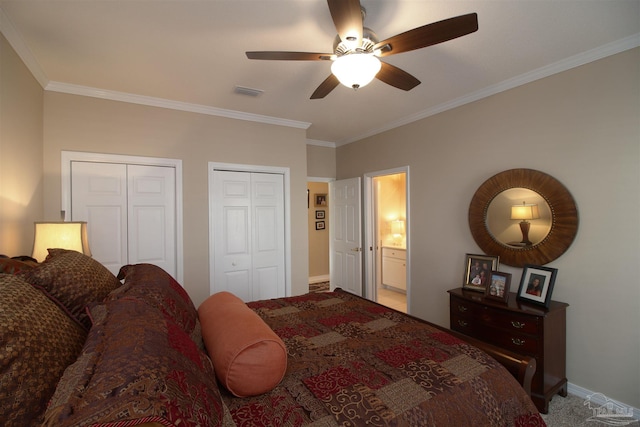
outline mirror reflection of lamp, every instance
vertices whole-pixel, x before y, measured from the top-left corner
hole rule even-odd
[[[522,234],[522,239],[521,243],[528,246],[533,244],[528,237],[529,232],[531,223],[527,220],[539,219],[540,217],[538,206],[537,204],[527,204],[523,201],[522,205],[513,205],[511,208],[511,220],[521,220],[521,222],[519,223]]]

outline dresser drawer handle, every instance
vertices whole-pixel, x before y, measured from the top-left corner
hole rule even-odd
[[[467,327],[468,325],[468,323],[467,322],[462,320],[458,320],[458,324],[462,327]]]
[[[460,305],[459,304],[458,308],[460,312],[465,312],[469,309],[466,306]]]
[[[521,329],[525,327],[525,323],[523,322],[515,321],[511,321],[511,323],[514,328]]]
[[[513,344],[520,346],[523,346],[525,344],[525,340],[518,338],[512,338],[511,340]]]

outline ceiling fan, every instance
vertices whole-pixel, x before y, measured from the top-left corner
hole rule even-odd
[[[315,99],[325,98],[339,83],[355,89],[362,87],[375,78],[397,88],[407,91],[420,84],[419,80],[410,74],[390,64],[380,61],[378,58],[431,46],[469,34],[478,30],[477,13],[472,13],[421,26],[381,41],[371,29],[362,26],[366,12],[358,0],[327,0],[330,13],[338,33],[334,42],[334,53],[289,52],[285,51],[251,51],[245,53],[249,59],[270,60],[287,60],[332,61],[332,74],[320,84],[310,98]]]

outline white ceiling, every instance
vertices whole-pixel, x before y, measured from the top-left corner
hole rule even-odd
[[[413,28],[458,15],[478,12],[479,30],[475,33],[425,49],[385,57],[386,61],[416,76],[423,83],[407,93],[376,80],[356,92],[341,85],[322,100],[309,100],[311,93],[330,74],[330,62],[248,60],[244,52],[251,50],[330,52],[336,32],[325,0],[0,0],[0,28],[43,86],[55,90],[250,119],[307,128],[307,139],[341,145],[554,73],[640,45],[640,0],[419,0],[361,0],[368,13],[364,24],[374,30],[381,40]],[[235,85],[264,90],[260,97],[234,94]]]

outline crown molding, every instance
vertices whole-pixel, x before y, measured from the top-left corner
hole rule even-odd
[[[4,36],[34,77],[43,88],[48,84],[48,80],[42,68],[22,38],[0,6],[0,31]]]
[[[377,128],[356,137],[335,143],[338,147],[417,121],[505,91],[588,63],[635,48],[640,47],[640,32],[631,36],[573,56],[564,59],[555,63],[537,69],[474,92],[467,95],[422,111],[417,113],[389,123],[382,127]]]
[[[331,148],[336,148],[336,143],[334,142],[319,140],[311,139],[307,139],[306,142],[307,145],[312,145]]]
[[[127,93],[57,82],[50,82],[45,86],[45,90],[50,91],[84,96],[143,105],[215,116],[289,127],[301,129],[308,129],[312,123],[242,112],[189,103]]]

